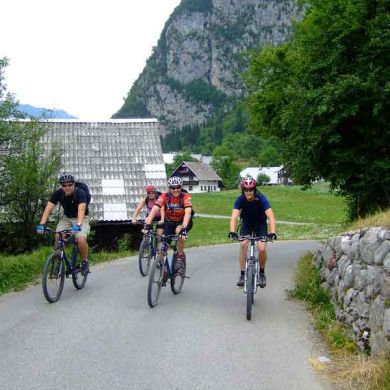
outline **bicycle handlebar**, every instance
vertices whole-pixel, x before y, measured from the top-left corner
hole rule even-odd
[[[69,235],[73,233],[72,229],[65,229],[61,231],[57,231],[50,228],[45,227],[44,232],[46,234],[52,233],[53,234],[69,234]]]
[[[260,236],[256,237],[249,235],[243,235],[245,236],[240,236],[236,239],[239,241],[249,240],[252,241],[272,242],[274,241],[270,239],[266,236]]]

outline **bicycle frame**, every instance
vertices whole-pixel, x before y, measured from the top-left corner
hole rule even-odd
[[[45,232],[52,233],[56,234],[58,237],[57,244],[54,250],[60,250],[60,255],[62,260],[64,260],[66,268],[65,273],[67,278],[72,274],[76,272],[73,266],[75,253],[77,255],[75,251],[79,251],[77,243],[77,239],[71,235],[72,231],[69,229],[57,232],[49,228],[45,228]],[[69,242],[70,241],[73,246],[72,255],[72,262],[70,262],[66,253],[65,248],[65,244]]]
[[[244,293],[247,293],[247,278],[248,270],[249,266],[253,266],[255,271],[254,274],[253,293],[255,294],[257,291],[257,283],[259,276],[259,263],[257,255],[256,257],[256,252],[257,246],[255,245],[257,241],[267,242],[268,241],[266,236],[261,236],[257,237],[250,235],[245,236],[239,236],[238,241],[244,241],[249,240],[250,244],[248,251],[250,255],[245,257],[245,276],[244,289]]]

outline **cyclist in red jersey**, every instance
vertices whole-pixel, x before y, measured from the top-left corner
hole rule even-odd
[[[165,208],[164,231],[165,236],[175,234],[179,235],[177,247],[178,251],[177,263],[177,267],[181,267],[181,263],[185,258],[184,247],[188,232],[192,229],[192,202],[191,195],[187,192],[183,192],[182,187],[183,182],[180,177],[174,176],[168,179],[169,191],[161,194],[145,221],[145,230],[150,230],[153,219],[161,209],[159,208]]]

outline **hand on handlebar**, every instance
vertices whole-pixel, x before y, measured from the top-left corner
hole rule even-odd
[[[277,237],[275,233],[270,233],[267,235],[267,239],[270,240],[277,240]]]
[[[228,238],[230,238],[232,240],[237,240],[238,238],[238,234],[236,232],[232,231],[230,233],[229,231]]]
[[[43,224],[38,224],[36,227],[36,233],[39,234],[44,234],[45,230],[45,225]]]
[[[179,233],[179,237],[185,239],[187,239],[188,238],[187,233],[188,235],[187,228],[182,228]]]

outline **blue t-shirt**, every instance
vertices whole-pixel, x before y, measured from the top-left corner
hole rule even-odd
[[[243,223],[250,226],[263,225],[267,225],[267,218],[265,212],[268,209],[272,207],[266,197],[261,193],[256,193],[254,199],[251,201],[247,201],[244,194],[243,194],[236,199],[234,205],[234,209],[242,210],[240,216]]]

